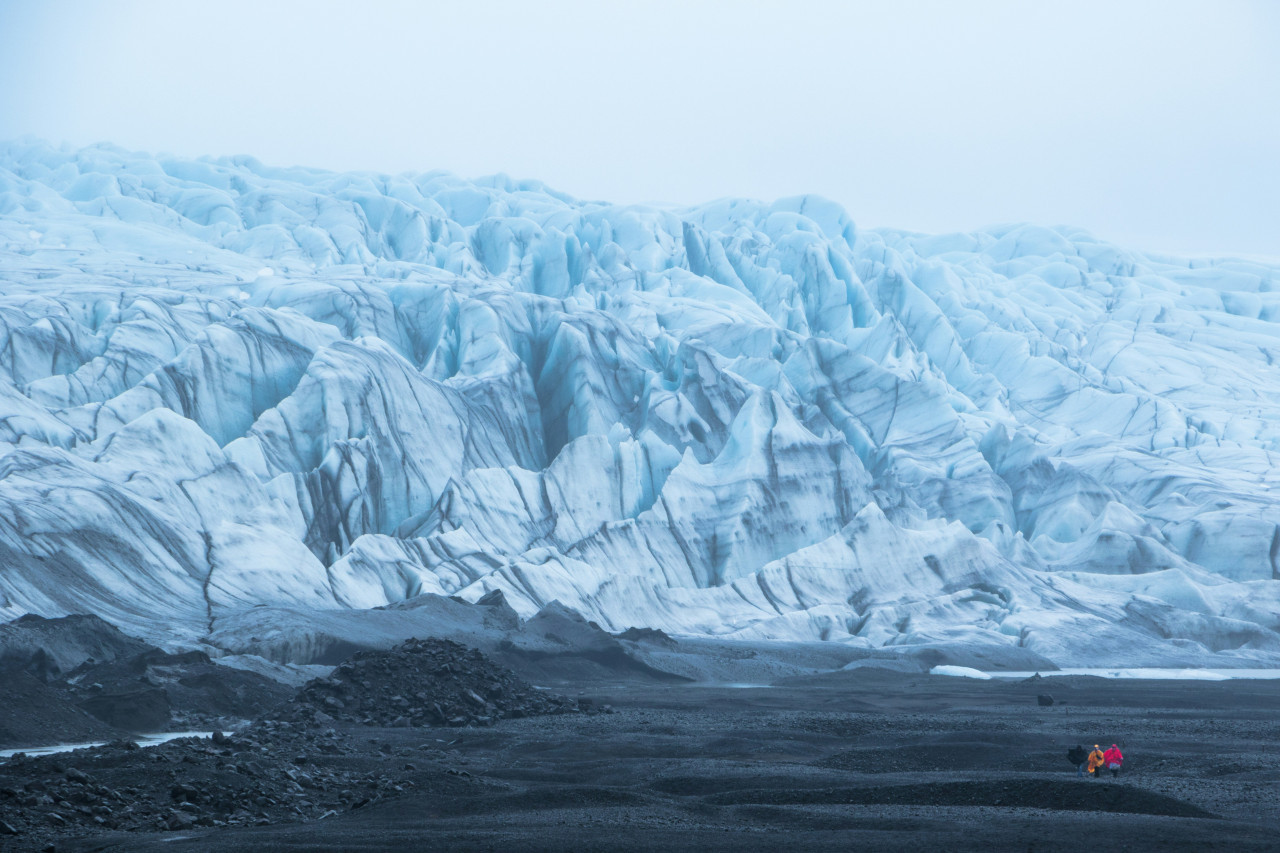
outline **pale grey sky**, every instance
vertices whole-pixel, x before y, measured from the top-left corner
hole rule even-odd
[[[816,191],[843,204],[859,224],[945,232],[1009,221],[1076,224],[1133,249],[1280,255],[1280,2],[1146,0],[874,2],[561,2],[338,2],[127,0],[92,2],[0,0],[0,139],[28,134],[77,145],[106,140],[130,149],[188,155],[249,153],[270,164],[398,172],[444,168],[470,178],[498,171],[538,179],[576,196],[626,202],[691,203],[728,195],[766,198]]]

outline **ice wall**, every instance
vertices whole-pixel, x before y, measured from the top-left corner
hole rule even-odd
[[[0,618],[90,611],[151,638],[190,643],[253,604],[367,608],[430,591],[475,599],[497,588],[526,616],[556,598],[614,630],[640,624],[677,632],[882,646],[963,643],[1028,650],[1067,665],[1247,664],[1280,658],[1280,468],[1280,267],[1229,259],[1188,261],[1123,251],[1076,229],[1022,225],[941,236],[857,229],[842,208],[814,195],[766,203],[731,199],[681,211],[577,201],[537,183],[498,176],[473,182],[440,173],[394,176],[270,168],[249,158],[192,161],[150,157],[103,146],[72,151],[29,141],[0,145]]]

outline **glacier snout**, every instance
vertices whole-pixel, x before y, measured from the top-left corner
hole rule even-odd
[[[1023,651],[1066,665],[1248,665],[1280,659],[1280,470],[1272,460],[1280,445],[1280,267],[1237,260],[1185,261],[1126,252],[1074,229],[1015,226],[944,237],[858,229],[838,206],[813,196],[763,203],[732,199],[681,211],[578,201],[531,182],[270,169],[249,159],[159,160],[104,146],[74,151],[9,142],[0,158],[0,617],[92,612],[147,638],[192,645],[259,603],[306,610],[379,607],[429,592],[474,601],[497,589],[526,618],[556,600],[617,632],[636,625],[724,638],[833,641],[876,650],[954,644]]]

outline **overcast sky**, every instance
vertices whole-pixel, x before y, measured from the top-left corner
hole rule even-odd
[[[551,2],[321,2],[0,0],[0,139],[30,134],[75,146],[106,140],[130,149],[186,155],[250,153],[266,163],[399,172],[443,168],[470,178],[499,171],[534,178],[582,198],[689,203],[730,195],[765,199],[813,191],[841,202],[862,227],[891,226],[923,231],[968,230],[1008,220],[1075,224],[1135,249],[1280,255],[1280,2],[1143,0],[987,2]]]

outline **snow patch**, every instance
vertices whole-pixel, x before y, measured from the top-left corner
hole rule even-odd
[[[982,680],[989,680],[994,676],[980,670],[968,667],[953,665],[939,665],[933,667],[929,670],[929,674],[935,675],[970,678]]]

